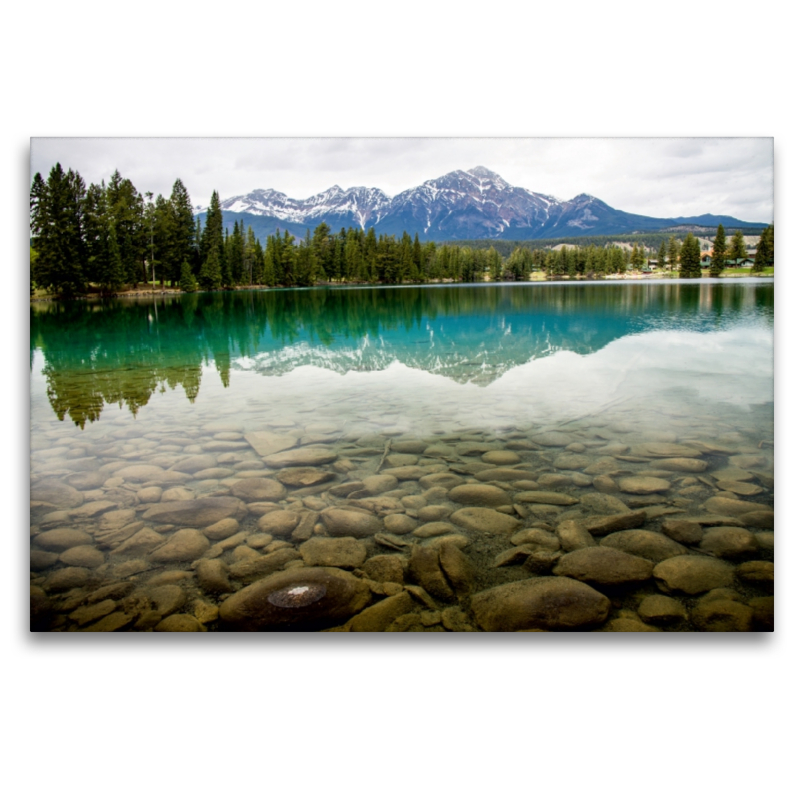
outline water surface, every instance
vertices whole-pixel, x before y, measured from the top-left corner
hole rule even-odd
[[[58,629],[148,629],[178,624],[225,628],[224,603],[248,586],[332,561],[355,582],[372,581],[366,609],[395,596],[401,629],[445,629],[443,609],[451,627],[483,628],[478,595],[496,586],[554,574],[565,551],[556,531],[569,518],[584,523],[613,510],[646,508],[648,517],[634,528],[661,534],[664,520],[709,517],[708,506],[727,509],[715,527],[739,528],[751,536],[739,552],[717,548],[737,577],[709,591],[736,592],[726,623],[750,630],[763,610],[750,602],[771,595],[764,581],[740,580],[741,563],[771,561],[767,518],[748,526],[742,502],[771,507],[773,419],[773,281],[706,281],[279,290],[32,305],[31,314],[32,583],[42,627]],[[152,522],[147,512],[164,503],[231,496],[242,499],[223,540],[198,523]],[[648,592],[673,597],[677,591],[651,578],[613,587],[593,579],[583,582],[615,604],[595,628],[644,623],[636,610]],[[285,453],[312,446],[329,454],[307,468],[328,476],[312,486],[284,484],[273,454],[253,445],[253,434],[277,435]],[[458,592],[450,575],[436,598],[417,563],[423,547],[440,547],[450,534],[471,578]],[[352,537],[366,556],[345,556],[342,534],[331,521],[330,508],[356,509],[376,520],[377,530]],[[670,471],[647,445],[658,441],[705,463],[702,472]],[[497,533],[465,522],[459,510],[485,507],[512,520],[512,530]],[[704,597],[678,592],[687,618],[659,622],[663,629],[697,629],[709,624],[695,606]],[[535,527],[556,536],[557,554],[545,568],[532,554],[551,545],[511,542]],[[162,561],[159,551],[184,527],[201,537],[180,558]],[[273,627],[348,627],[350,620],[299,613]],[[459,503],[455,485],[493,485],[509,502],[498,503],[477,495]],[[227,581],[218,592],[198,582],[198,561],[213,561]],[[235,486],[240,480],[277,482],[284,490],[266,501]],[[669,488],[639,493],[622,490],[626,476],[666,481]],[[296,527],[285,531],[261,520],[275,510],[297,517]],[[530,492],[554,490],[568,498],[567,506],[530,500]],[[397,580],[376,580],[382,562],[402,567]],[[442,533],[428,537],[417,533],[435,513]],[[492,565],[514,546],[528,546],[507,566]],[[683,544],[687,554],[709,554],[712,542]],[[478,476],[490,467],[521,470],[515,475]],[[170,469],[197,455],[203,469]],[[408,591],[421,583],[432,607]],[[309,552],[321,538],[332,556]],[[54,543],[42,533],[73,530]]]

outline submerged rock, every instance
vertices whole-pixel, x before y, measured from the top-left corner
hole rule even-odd
[[[153,505],[141,517],[146,520],[161,524],[185,525],[189,527],[204,528],[212,525],[227,517],[231,517],[240,520],[246,515],[247,509],[243,502],[237,498],[226,496],[200,498],[195,500],[160,503]]]
[[[596,627],[604,622],[610,609],[610,601],[603,594],[581,582],[564,577],[542,577],[504,584],[473,595],[471,603],[472,611],[480,627],[486,631],[516,631],[532,629],[567,630]]]
[[[671,592],[682,592],[688,594],[699,594],[715,588],[730,586],[733,581],[734,573],[732,565],[713,557],[690,555],[681,555],[661,562],[653,569],[653,576],[662,591]]]
[[[644,581],[651,577],[653,570],[653,562],[610,547],[597,546],[583,548],[563,555],[554,570],[554,574],[592,583],[611,586]]]
[[[680,555],[686,554],[686,548],[672,539],[662,534],[642,529],[634,529],[614,533],[603,538],[600,544],[605,547],[612,547],[636,556],[658,562]]]
[[[345,571],[333,568],[303,568],[276,574],[257,582],[227,598],[220,606],[220,621],[222,629],[248,631],[271,630],[320,630],[342,623],[365,608],[372,597],[368,585]]]
[[[497,533],[508,534],[520,527],[521,523],[518,519],[492,509],[479,507],[463,508],[451,515],[450,519],[454,523],[469,530],[493,534]],[[444,523],[428,523],[428,525],[440,525]],[[419,535],[419,529],[415,532]]]

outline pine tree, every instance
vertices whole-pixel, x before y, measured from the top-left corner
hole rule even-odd
[[[686,238],[681,248],[680,255],[680,278],[692,278],[701,277],[700,256],[700,247],[699,240],[694,237],[691,233],[687,233]]]
[[[195,291],[196,287],[196,282],[192,273],[190,265],[185,259],[181,267],[180,284],[181,291],[186,292],[186,293]]]
[[[31,188],[31,232],[37,253],[34,276],[37,285],[48,287],[65,296],[73,296],[83,291],[87,266],[85,246],[83,237],[85,185],[79,174],[70,170],[66,174],[58,162],[52,169],[46,184],[37,172]]]
[[[170,268],[167,276],[169,280],[174,281],[182,280],[184,262],[192,263],[195,244],[195,222],[189,193],[181,180],[177,179],[174,183],[169,201],[171,216],[169,251],[169,260]]]
[[[713,245],[710,273],[711,277],[717,277],[721,274],[725,267],[726,253],[726,238],[724,228],[720,223]]]
[[[774,265],[774,226],[769,226],[763,230],[758,242],[752,272],[763,272],[765,268]]]
[[[218,289],[222,287],[222,273],[219,256],[219,252],[217,246],[212,246],[209,250],[209,254],[202,266],[199,277],[199,284],[203,289],[208,291]]]
[[[674,236],[670,236],[670,237],[667,249],[667,257],[670,271],[676,271],[678,267],[679,252],[679,246],[677,241]]]
[[[733,260],[745,259],[747,256],[746,246],[743,235],[741,231],[737,231],[734,235],[729,248],[729,257]]]
[[[662,240],[658,250],[657,259],[657,266],[660,271],[664,270],[666,263],[667,251],[666,242]]]

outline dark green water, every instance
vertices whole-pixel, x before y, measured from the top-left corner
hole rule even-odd
[[[454,480],[493,485],[510,501],[498,504],[519,531],[541,523],[554,534],[560,523],[601,507],[585,494],[611,498],[603,508],[668,507],[669,514],[653,513],[635,528],[659,533],[664,518],[709,515],[703,504],[716,497],[771,506],[773,415],[773,282],[750,280],[295,290],[225,293],[31,306],[32,583],[45,629],[81,629],[105,622],[108,628],[148,630],[170,616],[189,617],[212,629],[226,626],[214,616],[221,601],[264,576],[314,568],[321,557],[301,551],[302,531],[275,532],[260,519],[271,509],[297,515],[299,528],[316,514],[306,540],[342,537],[326,516],[330,508],[358,505],[377,520],[378,530],[355,538],[368,557],[392,554],[405,568],[398,585],[425,585],[418,566],[409,573],[412,548],[432,543],[414,533],[421,525],[419,508],[441,507],[435,518],[456,540],[471,572],[470,592],[450,590],[456,604],[434,599],[426,629],[440,629],[439,607],[457,606],[466,626],[485,627],[475,615],[472,597],[482,590],[541,574],[533,562],[493,568],[494,558],[513,545],[509,538],[450,519],[464,504],[451,499],[448,479],[427,486],[421,475],[449,473]],[[314,468],[330,476],[311,487],[286,484],[273,501],[245,497],[229,528],[241,539],[220,551],[198,522],[149,524],[145,515],[153,504],[230,496],[238,480],[281,481],[278,467],[247,438],[256,433],[278,435],[290,442],[282,452],[313,445],[331,455]],[[576,507],[524,501],[526,489],[510,478],[475,479],[481,468],[507,465],[531,474],[520,479],[567,494]],[[702,474],[660,470],[657,455],[635,456],[637,446],[665,442],[706,461]],[[181,528],[199,531],[198,545],[172,561],[152,556]],[[210,592],[197,584],[197,559],[219,562],[230,590]],[[263,558],[280,549],[295,554],[293,561],[238,579],[240,561]],[[627,493],[616,484],[634,472],[670,484],[653,492]],[[184,574],[166,582],[175,602],[160,606],[146,592],[165,570]],[[93,607],[92,594],[119,583],[126,594],[94,613],[75,610]],[[348,497],[334,488],[378,475],[390,478]],[[771,560],[771,552],[751,546],[725,563]],[[715,588],[739,592],[739,606],[761,585],[752,581]],[[734,491],[710,476],[715,470],[739,469]],[[302,620],[273,627],[330,627],[347,619]],[[627,593],[603,623],[638,607]],[[50,530],[79,531],[56,543],[34,538]],[[204,469],[184,471],[170,469],[197,455]],[[154,468],[143,479],[129,477],[128,465]],[[152,540],[124,548],[126,540],[150,530]],[[537,444],[536,438],[555,431],[560,445]],[[401,539],[387,548],[379,537],[387,533]],[[368,608],[386,597],[373,587]],[[363,565],[344,570],[366,580]],[[686,604],[690,630],[693,599]]]

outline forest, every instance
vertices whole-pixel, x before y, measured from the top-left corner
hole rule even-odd
[[[39,289],[67,298],[93,293],[112,295],[141,285],[179,288],[185,292],[254,287],[306,287],[324,283],[388,284],[527,280],[534,270],[546,276],[597,277],[642,268],[655,256],[658,267],[677,271],[681,277],[700,277],[700,242],[689,232],[682,241],[672,236],[614,237],[614,242],[632,238],[632,244],[616,245],[604,237],[574,240],[581,243],[555,249],[543,241],[507,243],[479,241],[450,243],[420,242],[418,235],[376,235],[374,229],[349,228],[334,232],[324,221],[301,239],[279,229],[263,241],[237,221],[230,232],[224,225],[218,192],[213,192],[204,223],[194,216],[190,195],[180,178],[174,182],[170,197],[140,191],[116,170],[107,183],[87,185],[78,172],[55,165],[45,180],[39,172],[33,178],[30,193],[31,258],[30,295]],[[773,227],[764,230],[756,259],[760,269],[773,264]]]

